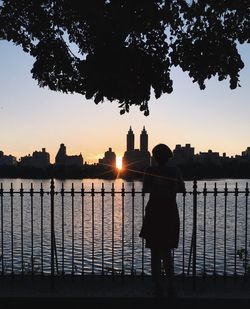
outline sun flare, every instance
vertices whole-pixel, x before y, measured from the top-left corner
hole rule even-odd
[[[117,156],[116,159],[116,166],[120,171],[122,168],[122,157],[121,156]]]

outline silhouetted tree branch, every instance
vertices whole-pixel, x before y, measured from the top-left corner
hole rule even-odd
[[[179,0],[71,0],[2,0],[0,4],[0,39],[12,41],[36,59],[31,71],[33,76],[41,87],[48,86],[51,90],[82,94],[88,99],[93,98],[96,105],[105,99],[118,101],[121,114],[128,112],[131,105],[138,105],[145,115],[149,115],[148,104],[152,88],[156,98],[173,91],[173,82],[169,73],[172,66],[179,66],[183,71],[187,71],[191,79],[198,84],[201,89],[205,89],[205,80],[217,75],[219,81],[229,78],[231,90],[239,86],[239,72],[244,66],[237,48],[237,43],[250,43],[250,0],[195,0],[191,1]],[[77,51],[73,50],[73,46],[77,46]]]

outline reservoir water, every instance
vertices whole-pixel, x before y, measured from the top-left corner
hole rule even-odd
[[[97,274],[114,272],[119,274],[122,270],[126,274],[143,272],[150,275],[150,252],[145,248],[139,233],[148,196],[141,193],[142,185],[140,181],[129,182],[121,179],[112,180],[92,179],[77,180],[55,180],[54,210],[55,216],[55,269],[60,273],[88,274],[93,273]],[[0,264],[0,270],[5,273],[16,273],[32,271],[36,273],[50,273],[51,257],[51,238],[50,191],[50,180],[24,179],[0,179],[1,185],[4,193],[0,201],[0,251],[1,255]],[[248,196],[245,191],[248,180],[225,179],[219,180],[198,181],[197,212],[197,274],[244,274],[244,266],[237,251],[249,247],[249,207]],[[175,274],[183,273],[188,274],[192,266],[191,260],[192,248],[193,218],[193,181],[185,181],[187,195],[178,194],[177,200],[181,223],[180,239],[179,246],[174,252],[175,264]],[[20,191],[21,185],[24,191],[23,197]],[[13,196],[10,191],[11,185],[14,191]],[[204,184],[208,190],[204,193]],[[41,194],[41,185],[45,193]],[[229,190],[225,192],[225,184]],[[123,197],[122,187],[125,192]]]

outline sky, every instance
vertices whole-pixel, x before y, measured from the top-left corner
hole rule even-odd
[[[149,103],[150,115],[146,117],[135,105],[128,114],[120,115],[117,102],[105,101],[97,105],[91,100],[86,100],[84,96],[76,94],[66,94],[39,87],[30,72],[34,59],[12,43],[0,40],[0,149],[7,155],[12,155],[18,158],[46,148],[50,155],[51,163],[54,163],[55,157],[61,143],[66,145],[68,155],[82,154],[85,162],[92,163],[98,162],[98,158],[102,158],[110,146],[117,156],[123,156],[126,147],[126,135],[131,125],[135,135],[135,147],[139,149],[139,140],[141,131],[145,125],[149,138],[149,152],[157,143],[165,143],[173,150],[177,144],[184,145],[188,143],[195,148],[195,153],[203,152],[211,149],[221,154],[225,152],[229,156],[236,156],[250,146],[250,98],[249,94],[250,76],[250,46],[245,45],[239,47],[245,67],[240,73],[240,81],[241,87],[234,90],[229,89],[229,80],[219,82],[216,77],[206,82],[206,90],[200,90],[197,84],[193,84],[188,75],[177,68],[171,70],[174,83],[174,90],[172,94],[167,94],[156,100],[153,95]]]

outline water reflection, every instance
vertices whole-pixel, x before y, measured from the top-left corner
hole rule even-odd
[[[82,180],[67,180],[63,181],[55,180],[56,193],[55,198],[55,233],[56,265],[59,272],[80,274],[85,273],[109,273],[109,269],[115,269],[118,274],[122,270],[129,275],[132,271],[150,273],[150,256],[148,250],[143,248],[142,240],[138,237],[141,226],[143,214],[143,206],[147,204],[148,194],[144,198],[140,192],[142,184],[140,181],[128,182],[118,179],[114,181],[95,179],[87,179],[83,181],[85,191],[83,197],[81,193]],[[1,201],[1,269],[7,272],[50,272],[51,235],[50,231],[50,196],[46,193],[50,188],[50,180],[41,180],[1,179],[5,191],[9,191],[12,182],[15,193],[19,192],[12,197],[9,193],[4,195]],[[197,240],[197,273],[202,274],[205,270],[209,275],[214,272],[222,274],[226,271],[229,275],[235,272],[241,274],[245,271],[236,253],[238,249],[244,248],[249,238],[249,230],[247,226],[249,221],[248,206],[248,200],[244,193],[224,195],[223,191],[226,183],[229,190],[234,190],[236,181],[240,190],[244,190],[246,186],[246,180],[206,181],[206,188],[213,192],[215,184],[220,193],[216,196],[212,193],[198,195]],[[188,193],[193,189],[193,182],[186,182],[187,195],[184,200],[182,195],[178,195],[178,204],[181,222],[181,236],[179,246],[175,251],[175,273],[188,272],[191,249],[193,213],[192,194]],[[23,198],[20,193],[20,188],[22,183],[25,192],[30,192],[32,182],[34,190],[34,196],[25,193]],[[205,182],[201,180],[198,184],[198,191],[202,192]],[[122,193],[122,183],[127,192],[123,198]],[[40,193],[41,183],[45,192],[42,197]],[[111,196],[112,184],[115,189],[115,195]],[[95,189],[94,196],[91,195],[92,183]],[[106,193],[102,197],[101,190],[103,186]],[[65,190],[64,195],[61,194],[62,183]],[[134,198],[132,192],[133,185],[136,192]],[[72,195],[72,183],[74,188],[74,194]],[[248,218],[246,222],[246,213]]]

